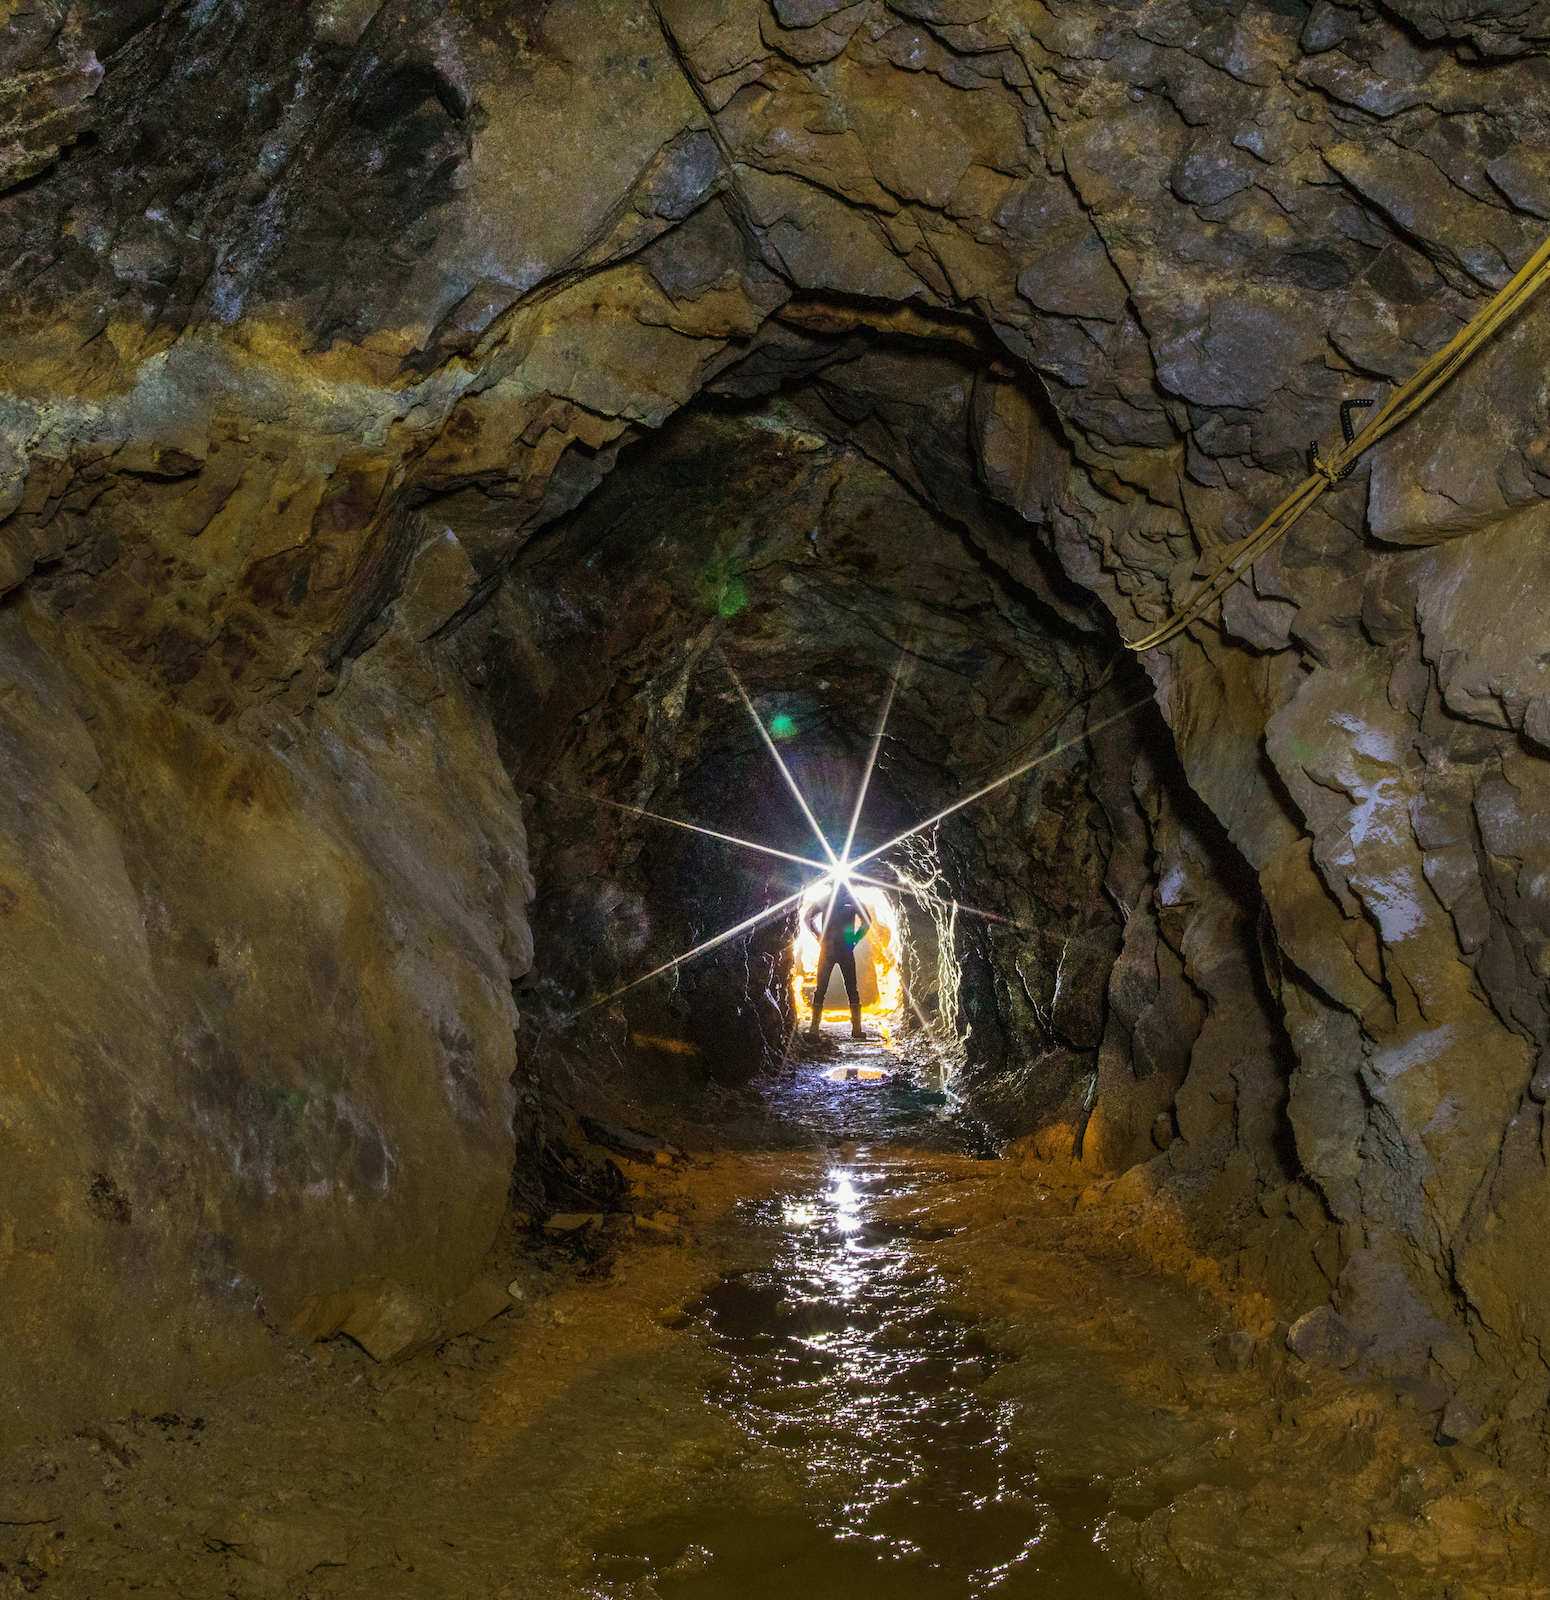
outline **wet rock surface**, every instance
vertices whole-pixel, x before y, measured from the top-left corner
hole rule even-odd
[[[0,734],[6,754],[0,932],[9,1041],[0,1117],[5,1418],[154,1403],[198,1372],[261,1365],[306,1300],[390,1279],[437,1308],[457,1298],[499,1225],[509,1186],[535,1183],[562,1095],[605,1102],[642,1070],[670,1101],[733,1084],[782,1033],[780,942],[653,1001],[566,1045],[548,1024],[720,926],[767,889],[541,798],[556,780],[769,827],[709,654],[742,659],[762,705],[809,661],[810,724],[853,760],[890,656],[927,626],[877,816],[910,821],[1019,757],[1041,727],[1286,489],[1346,398],[1375,398],[1454,332],[1539,238],[1549,215],[1542,7],[1451,4],[1106,7],[936,3],[261,4],[111,1],[8,9],[0,23],[0,298],[8,333],[0,417]],[[1517,1467],[1542,1459],[1550,1302],[1538,1263],[1546,1168],[1546,1050],[1545,315],[1530,312],[1307,519],[1221,611],[1077,714],[1091,728],[1151,684],[1157,712],[992,804],[944,844],[959,894],[1035,932],[978,936],[966,953],[969,1087],[994,1126],[1113,1185],[1097,1196],[1162,1215],[1244,1298],[1290,1317],[1329,1300],[1375,1366],[1460,1394]],[[517,1050],[512,987],[532,966],[521,794],[535,823],[540,958],[520,1005],[538,1026]],[[628,506],[666,505],[675,459],[685,493],[652,545]],[[692,404],[686,432],[642,442]]]
[[[1543,1596],[1544,1509],[1470,1443],[1434,1444],[1426,1398],[1314,1370],[1263,1339],[1246,1365],[1224,1367],[1214,1352],[1238,1335],[1226,1297],[1183,1288],[1176,1272],[1143,1267],[1116,1213],[1082,1204],[1069,1170],[845,1139],[847,1116],[796,1081],[786,1101],[805,1100],[808,1147],[705,1155],[692,1125],[672,1127],[682,1161],[629,1163],[626,1203],[637,1218],[673,1214],[676,1236],[611,1228],[609,1244],[506,1235],[495,1253],[512,1275],[508,1312],[403,1364],[381,1366],[349,1339],[330,1339],[272,1373],[202,1397],[198,1411],[125,1416],[0,1457],[0,1592],[114,1600],[134,1594],[437,1598],[459,1592],[560,1599],[725,1593],[729,1571],[747,1592],[954,1594],[1276,1595],[1290,1597]]]

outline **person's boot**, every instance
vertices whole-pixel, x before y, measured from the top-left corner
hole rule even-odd
[[[851,1039],[860,1040],[866,1038],[862,1029],[860,1007],[854,1004],[851,1009]]]

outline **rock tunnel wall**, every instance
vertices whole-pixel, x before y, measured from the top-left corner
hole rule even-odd
[[[0,1255],[8,1343],[105,1352],[62,1376],[58,1406],[109,1404],[248,1348],[256,1324],[304,1319],[317,1297],[388,1278],[432,1299],[452,1294],[497,1225],[511,1160],[513,982],[528,969],[527,864],[509,764],[517,730],[488,631],[519,612],[522,555],[604,481],[626,449],[702,394],[749,399],[801,382],[847,440],[1091,640],[1061,671],[1164,614],[1196,565],[1276,499],[1345,397],[1375,397],[1447,337],[1536,240],[1550,215],[1544,8],[1493,4],[1030,6],[1008,0],[563,0],[526,4],[97,0],[5,10],[0,29],[0,255],[6,328],[0,492],[7,818],[0,895],[6,1027]],[[1279,1193],[1322,1283],[1388,1360],[1429,1359],[1527,1417],[1544,1404],[1550,1305],[1536,1258],[1547,1171],[1546,606],[1547,319],[1526,315],[1231,594],[1220,619],[1145,661],[1173,749],[1121,742],[1080,779],[1104,819],[1103,895],[1119,916],[1081,929],[1093,976],[1042,1036],[1051,995],[993,974],[983,1002],[1012,1062],[1076,1045],[1097,1063],[1083,1159],[1111,1172],[1166,1144],[1135,1184],[1192,1184],[1232,1248]],[[920,428],[856,345],[971,360]],[[55,1361],[0,1375],[5,1415],[48,1401]],[[1235,1164],[1253,1169],[1227,1207],[1201,1182]],[[1068,1121],[1079,1076],[1070,1066],[1048,1116]]]
[[[540,958],[523,1008],[531,1020],[605,994],[804,884],[788,857],[761,858],[659,823],[676,816],[812,858],[819,848],[778,777],[738,694],[749,692],[830,839],[845,838],[882,704],[893,707],[854,843],[860,853],[957,800],[971,776],[1003,772],[1101,673],[1098,615],[1078,590],[1031,565],[1019,582],[984,547],[1007,529],[965,462],[938,478],[956,507],[950,518],[900,458],[891,472],[857,443],[853,400],[900,439],[960,431],[978,373],[958,352],[901,352],[850,339],[832,349],[820,378],[768,399],[691,408],[641,446],[577,512],[532,543],[482,618],[493,712],[511,771],[542,776],[527,796],[540,894],[533,911]],[[1101,891],[1109,825],[1086,785],[1087,762],[1079,741],[1019,793],[1007,792],[939,836],[958,894],[1037,938],[1017,958],[1039,993],[1048,991],[1072,930],[1101,922],[1117,947],[1120,916]],[[713,1078],[746,1081],[769,1045],[784,1055],[790,1020],[774,968],[739,976],[740,945],[595,1018],[608,1024],[580,1053],[617,1056],[623,1074],[661,1085],[664,1066],[650,1055],[695,1053]],[[997,1106],[1004,1133],[1022,1132],[1057,1107],[1077,1074],[1077,1053],[1050,1052]],[[974,1035],[986,1089],[1006,1083],[1018,1022],[987,993],[986,1027]],[[1068,988],[1099,1008],[1107,968],[1073,966]],[[1048,846],[1029,849],[1028,818],[1042,817]],[[740,1024],[725,1013],[734,996],[747,1004]]]

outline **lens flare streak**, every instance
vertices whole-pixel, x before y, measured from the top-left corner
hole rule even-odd
[[[853,870],[880,856],[927,828],[937,824],[1024,775],[1035,768],[1083,742],[1152,702],[1152,695],[1147,695],[1007,772],[878,846],[849,862],[848,868]]]
[[[877,725],[868,758],[858,790],[840,857],[841,864],[848,864],[852,847],[897,691],[907,655],[902,648],[882,704]]]
[[[923,900],[927,898],[921,891],[902,881],[889,882],[859,873],[847,874],[851,883],[880,889],[888,893],[903,893],[917,899]],[[984,920],[1016,928],[1026,932],[1034,931],[1015,919],[1002,914],[975,907],[954,899],[948,899],[942,902],[952,908]]]
[[[796,906],[806,892],[805,888],[758,912],[614,991],[580,1009],[584,1012],[611,1003],[637,987],[680,966],[743,933],[752,931],[763,923]]]
[[[665,815],[637,806],[616,801],[584,791],[578,790],[572,792],[605,806],[746,848],[746,849],[808,867],[820,872],[829,870],[823,862],[690,822]]]
[[[837,867],[839,863],[816,817],[755,708],[740,678],[729,662],[723,662],[742,702],[757,730],[761,739],[777,766],[819,843],[830,868]]]
[[[758,714],[738,674],[728,661],[723,663],[748,714],[822,848],[827,864],[635,806],[588,795],[599,803],[805,866],[822,873],[830,890],[823,923],[828,921],[841,882],[853,882],[893,892],[915,893],[903,882],[892,884],[861,874],[857,869],[1090,738],[1153,702],[1148,694],[1019,765],[853,860],[849,857],[906,658],[902,651],[885,697],[841,855],[837,857],[810,806]],[[799,905],[812,887],[811,882],[794,893],[748,917],[577,1011],[576,1015],[613,1002],[634,989],[759,926]],[[952,900],[952,907],[987,920],[1021,928],[1015,920]]]

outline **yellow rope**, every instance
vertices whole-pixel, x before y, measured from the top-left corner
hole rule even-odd
[[[1310,475],[1279,503],[1250,534],[1231,548],[1226,560],[1166,620],[1141,639],[1125,641],[1130,651],[1143,652],[1168,641],[1207,613],[1250,569],[1255,561],[1278,542],[1328,489],[1338,485],[1363,453],[1413,415],[1452,379],[1482,344],[1509,321],[1550,278],[1550,241],[1548,237],[1512,278],[1449,343],[1426,361],[1384,404],[1360,433],[1326,460],[1314,453]]]

